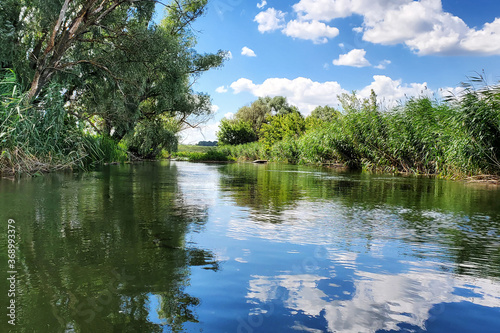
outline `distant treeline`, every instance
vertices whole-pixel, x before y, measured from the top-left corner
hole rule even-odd
[[[216,141],[199,141],[197,144],[197,146],[201,146],[210,147],[217,146],[218,142]]]

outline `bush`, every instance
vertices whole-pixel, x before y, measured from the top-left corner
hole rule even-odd
[[[128,145],[128,150],[142,158],[155,158],[159,156],[163,149],[170,153],[177,151],[179,139],[177,135],[179,125],[177,123],[174,119],[159,117],[149,120],[144,120],[137,125],[133,134],[125,139]]]
[[[205,153],[195,152],[178,152],[173,154],[174,157],[190,161],[191,162],[222,162],[233,161],[234,159],[224,152],[219,150],[211,149]]]
[[[237,145],[257,141],[257,136],[252,126],[249,122],[241,120],[233,120],[223,119],[220,124],[219,129],[217,136],[219,144],[224,145]]]
[[[298,112],[292,112],[287,114],[272,116],[267,118],[267,123],[263,124],[260,130],[260,142],[262,142],[266,150],[271,150],[271,147],[277,142],[285,138],[298,137],[304,133],[306,126],[303,116]]]

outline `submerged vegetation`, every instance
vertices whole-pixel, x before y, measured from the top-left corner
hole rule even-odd
[[[486,86],[476,89],[469,84],[462,95],[446,101],[433,101],[426,97],[414,98],[399,106],[388,110],[381,110],[374,94],[368,99],[359,98],[356,94],[339,96],[342,106],[342,112],[329,107],[319,107],[306,118],[294,113],[284,115],[268,112],[260,127],[256,129],[258,139],[241,145],[226,145],[219,147],[220,151],[240,160],[266,159],[274,161],[305,164],[319,164],[340,163],[353,169],[357,169],[437,175],[445,177],[463,177],[484,174],[500,175],[500,91],[498,86]],[[234,119],[225,122],[240,121],[237,113]]]
[[[186,127],[195,126],[212,115],[210,96],[192,90],[193,80],[206,71],[221,66],[227,55],[222,51],[212,54],[199,54],[194,49],[196,38],[190,24],[203,14],[208,0],[186,0],[162,2],[149,0],[123,1],[78,0],[74,1],[47,0],[39,1],[0,0],[0,156],[0,171],[4,173],[36,172],[68,167],[87,168],[99,163],[124,161],[133,158],[155,158],[163,151],[176,152],[179,132]],[[160,23],[154,19],[156,3],[165,7],[165,14]]]

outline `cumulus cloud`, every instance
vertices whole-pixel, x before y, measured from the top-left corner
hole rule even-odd
[[[422,0],[418,1],[408,0],[301,0],[292,7],[301,21],[318,21],[329,22],[335,19],[347,17],[356,14],[363,17],[363,26],[354,28],[354,32],[363,33],[363,40],[373,43],[385,45],[404,44],[416,53],[421,55],[436,54],[452,55],[459,54],[492,55],[500,55],[500,18],[486,24],[480,29],[470,27],[460,18],[443,10],[441,0]]]
[[[359,67],[357,68],[371,66],[370,62],[365,58],[366,52],[364,49],[354,49],[352,50],[346,54],[341,54],[338,59],[333,60],[333,64],[339,66],[344,66]]]
[[[373,78],[373,82],[359,91],[359,96],[363,98],[369,98],[372,89],[377,95],[378,99],[384,107],[393,107],[406,100],[412,97],[422,96],[431,97],[434,93],[432,90],[428,89],[426,82],[422,83],[417,83],[403,84],[401,79],[395,80],[385,75],[375,75]]]
[[[325,23],[314,20],[310,21],[305,21],[293,20],[288,22],[286,27],[281,31],[286,35],[291,37],[298,38],[308,40],[312,40],[316,44],[327,43],[329,38],[334,38],[339,34],[339,30],[337,28],[326,25]]]
[[[389,60],[384,60],[378,65],[374,66],[375,68],[380,69],[385,69],[390,63],[391,65],[391,61]]]
[[[225,113],[224,118],[228,119],[232,119],[234,115],[234,113],[230,112],[226,113],[226,115]]]
[[[217,88],[214,90],[218,93],[226,93],[228,91],[226,87],[225,86],[221,86]]]
[[[293,6],[294,11],[298,13],[299,17],[302,19],[330,21],[336,18],[340,18],[349,16],[353,14],[352,8],[354,1],[316,0],[302,0]]]
[[[285,27],[285,13],[281,11],[277,10],[273,8],[269,8],[265,11],[261,12],[255,16],[254,21],[258,23],[258,30],[262,33],[267,32],[271,32]]]
[[[252,57],[256,57],[256,56],[255,52],[251,49],[245,46],[245,47],[242,48],[241,54],[245,56]]]
[[[285,78],[270,78],[259,84],[254,83],[253,81],[246,78],[241,78],[230,85],[234,93],[248,92],[257,97],[272,96],[285,96],[291,104],[295,105],[306,115],[310,113],[315,107],[327,105],[338,107],[339,103],[337,96],[348,92],[336,81],[317,82],[307,78],[299,77],[292,80]],[[381,104],[385,107],[393,107],[409,98],[419,96],[426,96],[431,97],[435,92],[428,88],[426,82],[405,84],[400,79],[396,80],[384,75],[375,75],[371,83],[358,91],[358,96],[364,98],[368,98],[372,90],[376,93]]]
[[[180,141],[185,144],[195,144],[201,141],[213,141],[217,140],[216,133],[219,127],[220,122],[212,122],[205,124],[201,125],[197,128],[188,128],[180,132],[181,139]]]
[[[220,108],[219,106],[214,104],[214,105],[211,106],[211,110],[214,114],[218,112]]]
[[[227,53],[227,57],[228,59],[232,59],[233,57],[232,53],[230,52],[232,51],[228,51]]]
[[[438,94],[440,98],[445,99],[450,99],[448,98],[455,99],[460,99],[463,95],[466,90],[466,88],[462,87],[444,87],[446,88],[441,88],[438,90]]]
[[[320,105],[328,105],[337,106],[338,102],[337,95],[348,92],[341,88],[340,83],[333,81],[329,81],[321,83],[313,81],[309,78],[299,77],[292,80],[284,78],[270,78],[266,80],[261,84],[256,84],[247,78],[242,78],[232,83],[231,87],[236,94],[242,92],[249,92],[258,97],[271,96],[285,96],[291,104],[296,105],[300,110],[306,114],[310,113],[314,108]]]
[[[267,1],[265,0],[263,0],[263,1],[257,4],[257,8],[261,9],[265,7],[267,5]]]

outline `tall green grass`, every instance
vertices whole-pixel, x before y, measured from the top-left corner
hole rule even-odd
[[[110,139],[85,133],[83,125],[77,122],[73,117],[68,115],[64,107],[64,102],[60,87],[54,84],[47,89],[42,99],[35,104],[26,103],[25,96],[19,88],[14,72],[10,71],[2,71],[0,77],[0,172],[9,173],[31,173],[62,168],[88,168],[96,164],[115,161],[122,161],[126,159],[126,152]]]

